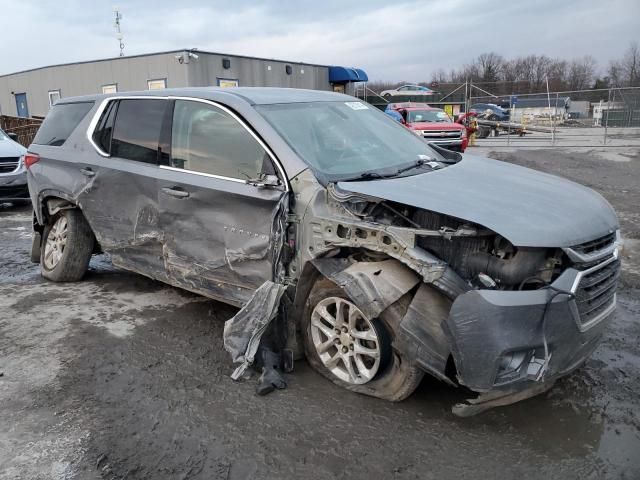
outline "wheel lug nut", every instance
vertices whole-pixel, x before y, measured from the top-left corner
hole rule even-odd
[[[341,332],[341,330],[337,328],[335,329],[335,333],[339,335]]]
[[[335,338],[334,341],[334,343],[339,344],[341,343],[339,338]]]
[[[354,350],[354,346],[352,343],[349,347],[350,350]]]
[[[347,333],[348,330],[346,326],[345,328],[343,325],[342,330],[342,332],[345,333]]]
[[[347,353],[349,350],[345,345],[342,349],[342,351],[343,353]]]

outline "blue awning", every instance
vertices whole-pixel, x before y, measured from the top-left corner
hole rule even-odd
[[[368,82],[368,77],[365,71],[361,69],[357,68],[346,67],[336,66],[330,66],[329,69],[329,81],[333,83],[363,82]]]

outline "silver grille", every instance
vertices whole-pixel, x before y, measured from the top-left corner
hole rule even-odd
[[[612,261],[607,261],[604,266],[599,265],[588,273],[582,275],[575,293],[576,304],[580,315],[580,322],[584,326],[594,323],[609,312],[615,306],[615,297],[618,281],[620,274],[620,262],[617,258]]]
[[[19,157],[0,157],[0,173],[9,173],[15,171],[18,167],[19,161]]]
[[[572,288],[579,317],[580,328],[584,331],[614,311],[616,302],[616,293],[621,266],[618,254],[619,233],[615,232],[588,242],[583,243],[564,250],[572,261],[578,273]]]
[[[425,138],[461,138],[461,130],[455,131],[436,131],[424,130],[422,133]]]

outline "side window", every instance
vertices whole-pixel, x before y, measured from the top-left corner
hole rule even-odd
[[[114,156],[146,163],[156,164],[158,160],[158,147],[161,128],[165,109],[168,103],[164,100],[154,99],[134,99],[130,100],[120,100],[113,129],[110,154]]]
[[[111,153],[111,143],[113,130],[113,126],[117,109],[118,101],[111,101],[104,110],[99,121],[98,122],[92,136],[94,143],[105,153]]]
[[[57,104],[52,107],[38,131],[33,141],[34,144],[54,146],[62,146],[71,134],[93,106],[94,102],[83,102],[79,103]]]
[[[261,173],[273,173],[273,166],[269,157],[258,141],[234,118],[224,111],[214,106],[199,102],[177,100],[175,104],[172,127],[171,166],[192,171],[240,179],[256,178]]]

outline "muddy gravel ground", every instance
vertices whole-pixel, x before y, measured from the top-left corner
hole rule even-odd
[[[278,478],[411,479],[521,478],[534,479],[640,479],[640,262],[637,254],[640,241],[640,156],[637,151],[625,154],[548,150],[491,152],[491,156],[574,179],[599,191],[618,209],[625,237],[624,269],[617,313],[603,343],[584,367],[562,380],[545,395],[464,420],[453,416],[449,408],[464,398],[464,393],[427,378],[409,400],[393,404],[343,391],[298,362],[289,378],[289,388],[261,398],[254,395],[255,381],[235,383],[228,378],[233,366],[222,345],[223,322],[234,314],[234,308],[113,268],[105,257],[95,257],[84,282],[58,285],[43,280],[29,258],[31,217],[28,207],[0,206],[0,479],[141,479],[274,479]]]

